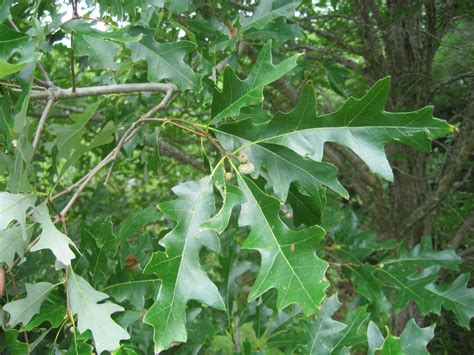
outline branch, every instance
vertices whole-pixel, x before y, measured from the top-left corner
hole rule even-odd
[[[442,81],[435,86],[431,89],[431,93],[435,93],[441,89],[441,87],[448,85],[452,83],[460,80],[466,78],[474,77],[474,72],[466,72],[453,77],[444,81]]]
[[[404,235],[420,220],[437,208],[447,196],[453,184],[460,174],[474,149],[474,124],[469,113],[466,118],[466,125],[462,130],[461,134],[456,141],[447,154],[442,172],[438,182],[438,187],[430,197],[412,213],[404,223],[400,235]],[[471,110],[474,110],[474,103],[471,103]]]
[[[47,119],[49,113],[54,103],[54,99],[50,98],[47,102],[47,103],[43,112],[41,116],[36,130],[35,133],[32,145],[32,157],[35,154],[37,147],[39,143],[40,137]]]
[[[154,114],[168,105],[172,98],[174,93],[177,89],[174,85],[170,84],[165,96],[158,105],[147,112],[137,121],[133,123],[125,133],[115,148],[100,162],[87,174],[81,179],[82,182],[78,185],[77,189],[69,201],[60,213],[60,215],[56,220],[64,220],[65,215],[66,215],[84,189],[93,177],[104,167],[115,160],[123,145],[138,131],[142,124],[136,122],[140,122],[153,116]],[[166,85],[165,83],[160,85]]]
[[[137,93],[144,92],[167,92],[171,90],[177,91],[176,85],[169,83],[132,83],[130,84],[121,84],[102,86],[87,87],[77,88],[73,93],[72,89],[53,88],[48,90],[40,91],[32,91],[30,98],[32,100],[47,99],[53,97],[56,99],[72,99],[90,96],[96,96],[112,94]]]
[[[195,159],[191,156],[185,153],[166,142],[162,140],[157,141],[161,152],[184,163],[192,166],[198,170],[203,172],[207,172],[205,166],[199,161]]]
[[[160,103],[155,107],[149,111],[138,120],[131,125],[121,138],[118,143],[114,150],[111,160],[112,164],[107,175],[104,185],[106,185],[113,168],[115,162],[124,144],[145,124],[146,120],[152,117],[156,113],[166,107],[172,99],[173,95],[176,90],[172,88],[166,92],[166,94]]]
[[[460,226],[453,235],[448,245],[450,248],[457,249],[461,243],[462,239],[466,236],[471,234],[474,233],[474,209],[472,209],[469,215]]]

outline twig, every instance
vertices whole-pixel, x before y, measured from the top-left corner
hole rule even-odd
[[[113,152],[111,160],[112,164],[110,167],[103,185],[107,185],[109,178],[113,168],[115,162],[122,148],[126,141],[134,135],[141,127],[145,123],[147,119],[151,118],[154,114],[163,109],[168,105],[172,98],[175,92],[175,89],[171,89],[166,92],[164,97],[158,105],[149,111],[138,120],[131,125],[119,141]]]
[[[32,91],[30,97],[31,100],[49,99],[53,94],[56,99],[71,99],[90,96],[98,96],[112,94],[137,93],[144,92],[167,92],[170,90],[177,90],[175,85],[170,83],[131,83],[129,84],[121,84],[101,86],[85,87],[78,87],[74,92],[70,89],[54,88],[49,90],[37,91]],[[14,91],[21,91],[18,89]]]
[[[56,218],[55,222],[65,218],[65,216],[68,212],[84,189],[92,178],[104,167],[115,160],[122,147],[139,129],[145,120],[149,118],[159,111],[167,106],[172,99],[174,94],[177,89],[174,85],[170,84],[169,88],[165,96],[158,105],[143,115],[138,121],[134,122],[124,134],[114,149],[86,175],[80,180],[83,180],[78,186],[76,191],[61,212],[59,217]]]
[[[474,72],[467,72],[455,76],[451,78],[444,81],[442,81],[433,87],[431,90],[432,93],[436,93],[438,91],[444,86],[448,85],[454,82],[467,78],[474,77]]]
[[[39,143],[40,137],[46,122],[49,113],[51,109],[54,104],[54,99],[52,96],[47,102],[47,103],[39,121],[34,137],[32,145],[33,150],[32,153],[32,157],[35,154],[37,147]]]

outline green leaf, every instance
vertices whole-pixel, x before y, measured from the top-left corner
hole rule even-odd
[[[155,207],[149,207],[131,214],[121,223],[117,234],[120,241],[124,241],[138,232],[146,225],[157,221],[160,215]]]
[[[434,331],[435,325],[423,328],[418,327],[414,319],[410,319],[406,325],[400,337],[402,349],[406,355],[422,355],[429,354],[426,347],[429,342],[434,336]]]
[[[27,34],[15,31],[11,29],[7,26],[3,24],[0,24],[0,61],[6,61],[15,53],[20,51],[22,46],[26,45],[29,42],[30,38]]]
[[[439,285],[431,284],[427,285],[426,289],[438,296],[443,300],[443,308],[452,311],[456,317],[458,323],[469,330],[470,324],[470,320],[474,315],[474,288],[467,288],[467,284],[469,280],[470,273],[463,273],[455,281],[450,284]]]
[[[18,257],[23,258],[25,251],[28,245],[28,238],[26,241],[22,236],[22,229],[18,226],[14,226],[16,227],[11,227],[3,231],[0,230],[0,264],[5,263],[9,269],[12,267],[14,261],[15,253]]]
[[[47,282],[39,282],[34,284],[26,283],[25,286],[27,295],[25,298],[7,303],[3,309],[11,315],[8,323],[11,327],[14,327],[20,323],[27,325],[35,314],[39,313],[41,305],[51,291],[57,286]]]
[[[418,327],[414,319],[410,319],[407,323],[400,337],[393,336],[388,331],[387,338],[383,337],[378,327],[370,320],[367,332],[368,346],[369,350],[367,354],[372,355],[376,353],[383,355],[417,355],[428,354],[426,347],[430,340],[433,338],[435,325],[423,328]],[[379,349],[381,351],[374,352]]]
[[[315,96],[311,85],[306,85],[296,106],[292,111],[286,114],[277,114],[264,130],[258,142],[272,143],[285,146],[293,150],[300,155],[320,162],[323,156],[323,147],[326,142],[333,142],[346,146],[361,158],[373,172],[388,180],[393,181],[393,174],[384,150],[386,144],[394,142],[402,143],[423,151],[431,151],[430,141],[436,138],[441,137],[454,130],[453,126],[444,121],[432,117],[433,107],[427,107],[413,112],[395,113],[385,112],[384,108],[387,100],[390,83],[389,77],[377,82],[362,99],[351,98],[337,111],[331,114],[317,117],[315,107]],[[304,112],[299,120],[292,119],[298,112]]]
[[[16,221],[20,226],[22,233],[23,238],[26,242],[27,239],[26,228],[26,214],[29,209],[34,207],[36,199],[33,195],[17,194],[13,194],[6,192],[0,192],[0,230],[4,230],[8,227],[11,222]]]
[[[77,328],[82,333],[89,329],[92,333],[98,354],[105,350],[112,351],[120,346],[120,340],[130,339],[128,333],[122,328],[111,318],[111,314],[124,310],[123,308],[110,302],[98,303],[108,298],[109,296],[101,292],[96,291],[87,281],[80,276],[75,274],[71,269],[68,284],[71,312],[78,317]]]
[[[92,68],[100,68],[115,69],[117,65],[114,60],[115,55],[119,52],[120,46],[115,43],[91,36],[76,34],[74,37],[73,45],[75,53],[79,56],[88,56],[90,64]]]
[[[30,331],[41,327],[42,324],[46,322],[50,323],[51,328],[58,328],[61,324],[65,318],[67,313],[66,305],[63,299],[53,295],[50,295],[48,299],[42,305],[39,313],[34,316],[28,324],[22,326],[21,330]]]
[[[282,201],[286,200],[290,186],[292,182],[298,182],[303,189],[309,194],[315,194],[316,189],[322,186],[326,186],[345,198],[348,198],[348,193],[337,179],[337,169],[333,164],[305,159],[286,147],[266,143],[253,144],[251,140],[256,139],[255,135],[259,130],[248,119],[224,125],[215,130],[219,141],[227,151],[234,151],[241,148],[241,153],[246,154],[255,167],[254,176],[262,175],[266,178],[274,192]]]
[[[376,350],[380,349],[383,345],[385,340],[376,324],[372,321],[369,321],[368,328],[367,328],[368,350],[368,355],[374,355]]]
[[[407,249],[405,244],[401,245],[396,258],[392,258],[387,260],[382,260],[382,263],[386,266],[391,265],[416,266],[425,268],[431,266],[436,265],[454,270],[459,270],[458,266],[462,263],[462,259],[452,250],[435,251],[432,246],[432,241],[430,237],[423,237],[420,244],[417,245],[410,250]]]
[[[70,159],[74,152],[80,150],[82,146],[81,142],[85,129],[87,123],[92,117],[100,105],[102,101],[100,100],[88,106],[87,110],[83,113],[70,115],[70,117],[74,123],[69,125],[57,124],[53,124],[48,127],[56,138],[56,144],[58,151],[58,159],[64,158],[65,159]]]
[[[11,354],[18,355],[28,355],[29,353],[28,344],[18,341],[19,332],[17,330],[13,329],[6,329],[4,330],[5,338],[5,342],[8,350],[9,350]]]
[[[111,31],[104,32],[96,29],[92,27],[92,24],[87,22],[82,19],[73,19],[66,22],[62,27],[65,31],[78,33],[82,35],[93,37],[100,39],[114,40],[120,42],[137,42],[142,38],[142,34],[132,35],[123,30],[118,29]]]
[[[113,226],[110,217],[103,219],[99,219],[91,226],[82,226],[81,231],[81,249],[89,263],[88,270],[95,285],[105,283],[110,276],[110,271],[114,269],[117,263],[115,256],[117,252],[118,239],[113,230]]]
[[[158,293],[160,283],[158,278],[149,275],[145,275],[138,271],[132,272],[127,271],[117,275],[117,281],[114,277],[113,283],[109,284],[104,290],[119,302],[128,302],[132,305],[134,309],[140,311],[144,309],[145,301],[151,298],[155,299]]]
[[[282,17],[290,17],[294,16],[294,12],[299,5],[301,1],[283,1],[285,2],[270,0],[262,0],[256,8],[252,16],[244,19],[242,22],[242,33],[252,28],[258,29],[262,29],[270,22],[277,18]]]
[[[365,337],[359,334],[359,330],[369,315],[366,311],[366,306],[357,308],[351,311],[347,318],[347,324],[331,319],[335,312],[340,308],[341,304],[337,298],[337,294],[335,294],[325,300],[321,307],[320,311],[314,320],[304,328],[308,338],[308,343],[304,346],[305,353],[312,354],[334,354],[345,353],[347,349],[356,344],[365,341]]]
[[[249,294],[249,301],[254,300],[273,287],[278,290],[277,306],[279,310],[295,302],[301,306],[305,314],[312,314],[316,312],[320,303],[325,296],[325,290],[329,284],[324,277],[328,264],[316,255],[316,248],[324,235],[324,230],[318,226],[312,226],[307,229],[295,231],[288,228],[279,217],[280,203],[276,198],[267,195],[262,191],[250,179],[238,175],[239,186],[246,198],[246,203],[242,205],[239,220],[239,227],[250,226],[250,233],[242,248],[258,250],[262,257],[260,270]]]
[[[390,334],[389,333],[387,337],[385,340],[383,345],[380,350],[380,355],[404,355],[404,353],[402,349],[401,343],[399,338]]]
[[[49,215],[48,209],[44,203],[35,209],[33,214],[33,218],[36,222],[41,224],[42,231],[37,242],[32,246],[31,251],[33,252],[41,250],[48,249],[55,255],[56,259],[66,266],[71,265],[71,260],[76,257],[69,246],[75,246],[71,239],[56,228]]]
[[[438,267],[434,266],[423,270],[421,272],[415,271],[415,272],[399,269],[395,269],[391,271],[381,268],[377,269],[378,274],[382,276],[382,278],[391,282],[397,286],[394,290],[396,293],[395,312],[398,313],[407,306],[408,302],[413,301],[417,304],[422,315],[425,315],[430,312],[438,314],[440,313],[440,308],[442,303],[442,299],[434,297],[425,287],[437,279]]]
[[[23,58],[19,61],[18,62],[13,64],[3,60],[0,60],[0,79],[2,79],[12,74],[19,72],[29,64],[38,61],[41,56],[39,53],[33,53],[33,54],[27,57]]]
[[[240,205],[245,202],[245,198],[242,193],[240,189],[232,185],[228,184],[224,184],[223,199],[223,203],[222,207],[217,214],[213,216],[210,220],[202,224],[201,227],[203,229],[209,229],[214,231],[220,234],[227,228],[231,215],[233,208]]]
[[[292,184],[289,189],[287,201],[291,206],[293,210],[293,224],[297,227],[303,224],[307,226],[311,226],[317,224],[321,224],[323,211],[326,204],[326,197],[323,189],[315,189],[307,194],[301,193],[295,184]]]
[[[211,231],[204,231],[200,228],[201,224],[207,221],[213,213],[215,208],[211,177],[206,177],[197,182],[187,182],[173,188],[173,192],[179,197],[175,200],[158,205],[162,212],[177,223],[175,228],[160,241],[161,245],[166,248],[165,252],[155,252],[146,267],[144,272],[157,274],[162,282],[158,296],[155,302],[145,315],[144,321],[154,328],[155,351],[161,351],[167,349],[175,342],[186,342],[187,336],[185,325],[186,321],[186,304],[191,299],[221,310],[226,308],[216,286],[210,280],[200,265],[199,252],[203,247],[215,252],[219,252],[220,244],[217,235]]]
[[[146,60],[148,67],[148,80],[152,82],[158,82],[164,79],[168,79],[173,83],[181,90],[192,90],[197,92],[201,90],[201,75],[194,72],[184,61],[184,57],[188,54],[196,50],[196,45],[188,41],[181,41],[173,43],[158,43],[154,38],[154,29],[135,28],[133,32],[138,33],[143,32],[144,36],[139,42],[133,43],[128,43],[127,46],[132,52],[132,61]]]
[[[227,117],[233,117],[239,115],[241,108],[248,106],[259,104],[263,101],[263,90],[265,86],[277,80],[289,72],[297,66],[296,61],[299,55],[296,54],[291,57],[286,59],[275,65],[272,64],[271,43],[269,40],[263,47],[260,52],[255,64],[246,80],[240,80],[230,67],[226,68],[223,75],[223,89],[221,93],[216,88],[213,95],[212,110],[212,119],[211,123],[216,123]]]

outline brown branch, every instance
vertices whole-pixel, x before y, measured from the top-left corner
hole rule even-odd
[[[438,91],[444,86],[448,85],[452,83],[463,79],[468,78],[474,77],[474,72],[467,72],[455,76],[451,78],[440,82],[434,86],[431,90],[432,93],[436,93]]]
[[[472,209],[469,215],[460,226],[453,235],[448,245],[450,248],[457,249],[460,245],[464,237],[471,234],[472,236],[474,233],[474,209]]]
[[[427,200],[412,213],[403,224],[400,235],[404,235],[414,227],[417,222],[436,209],[448,195],[451,189],[453,184],[460,174],[474,149],[474,124],[470,115],[468,113],[465,127],[463,127],[460,135],[446,156],[445,163],[439,179],[437,189],[429,196]],[[470,103],[471,109],[474,112],[474,103]]]

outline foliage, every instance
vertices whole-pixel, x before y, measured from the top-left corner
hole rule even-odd
[[[353,152],[373,174],[367,179],[394,181],[389,146],[402,145],[430,153],[433,140],[452,136],[457,127],[433,116],[433,106],[390,112],[390,77],[380,78],[363,94],[348,98],[330,113],[316,110],[323,90],[334,97],[347,91],[346,81],[354,77],[353,91],[361,93],[356,74],[325,64],[326,82],[305,82],[310,72],[300,53],[285,54],[284,45],[298,40],[305,28],[294,21],[296,11],[309,5],[305,2],[263,0],[251,7],[230,2],[172,1],[121,2],[102,0],[66,3],[42,1],[0,5],[0,47],[0,191],[0,351],[15,354],[32,352],[137,354],[142,353],[270,353],[343,354],[366,351],[370,354],[423,354],[443,313],[448,311],[459,326],[469,329],[474,312],[474,289],[468,287],[469,275],[455,250],[437,248],[436,236],[426,236],[416,242],[377,237],[372,226],[360,226],[357,214],[346,206],[356,199],[324,148],[334,145]],[[282,77],[299,83],[299,99],[284,103],[287,112],[274,112],[272,101]],[[398,314],[414,307],[418,310],[399,333],[391,327]]]

